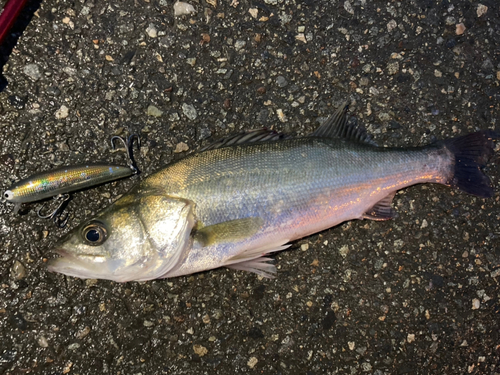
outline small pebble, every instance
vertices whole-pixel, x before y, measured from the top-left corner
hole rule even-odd
[[[234,45],[235,49],[238,51],[244,48],[246,44],[246,41],[242,40],[237,40]]]
[[[389,33],[390,32],[396,28],[397,26],[397,22],[395,20],[391,20],[387,25],[387,29]]]
[[[466,28],[464,24],[462,23],[460,23],[456,25],[456,35],[461,35],[465,32]]]
[[[29,64],[25,66],[23,70],[24,74],[25,74],[35,81],[38,81],[42,76],[42,74],[38,65],[36,64]]]
[[[75,337],[80,340],[84,338],[89,334],[91,330],[90,327],[87,326],[75,334]]]
[[[25,268],[22,263],[16,260],[13,264],[11,270],[11,277],[15,280],[19,280],[23,279],[26,275],[26,271]]]
[[[391,118],[389,113],[385,112],[381,112],[378,116],[378,117],[380,120],[381,121],[389,121]]]
[[[193,347],[194,353],[201,357],[202,357],[208,353],[208,352],[207,348],[203,346],[198,344],[194,344]]]
[[[38,345],[43,348],[47,348],[49,345],[48,341],[44,336],[40,336],[37,341],[38,341]]]
[[[305,33],[300,33],[296,35],[295,39],[300,41],[304,43],[307,43],[307,40],[304,34]]]
[[[197,117],[197,112],[194,106],[184,103],[183,102],[182,107],[183,113],[191,120],[195,120]]]
[[[63,375],[68,374],[71,370],[71,368],[73,364],[72,362],[68,362],[63,369],[62,373]]]
[[[354,14],[354,10],[352,6],[352,5],[349,0],[346,0],[344,3],[344,9],[350,14]]]
[[[407,342],[409,343],[413,343],[411,342],[415,341],[415,334],[408,334],[407,337]]]
[[[69,113],[69,108],[64,105],[62,105],[59,110],[56,111],[55,115],[56,119],[63,119],[68,117]]]
[[[480,308],[480,300],[475,298],[475,299],[472,300],[472,309],[475,310]]]
[[[364,372],[370,372],[372,370],[372,366],[371,364],[367,362],[363,362],[361,365],[362,368]]]
[[[70,344],[68,347],[69,350],[75,350],[79,348],[80,348],[80,344],[78,343],[72,343],[74,344]]]
[[[399,71],[399,64],[396,60],[396,62],[392,62],[387,65],[387,70],[389,75],[394,75],[398,73]]]
[[[286,87],[288,83],[284,76],[278,76],[276,79],[276,81],[277,85],[281,88]]]
[[[149,105],[147,109],[147,115],[149,116],[156,117],[158,118],[162,116],[163,112],[164,111],[159,110],[156,106],[152,105]]]
[[[174,16],[188,15],[196,12],[195,8],[190,4],[188,3],[177,1],[174,5]]]
[[[183,142],[181,142],[177,144],[175,149],[174,152],[175,153],[179,153],[184,152],[189,150],[189,146],[185,143]]]
[[[281,122],[286,122],[286,117],[282,109],[277,109],[277,113],[278,117]]]
[[[303,251],[307,251],[309,248],[309,244],[307,243],[305,243],[301,245],[301,250]]]
[[[146,34],[147,33],[149,37],[154,38],[156,38],[158,34],[158,32],[156,28],[153,24],[149,24],[149,25],[146,30]]]
[[[456,19],[453,17],[450,16],[445,19],[445,23],[447,26],[451,26],[455,24],[456,24]]]
[[[478,4],[477,9],[477,16],[480,17],[484,15],[488,11],[488,7],[482,4]]]
[[[258,359],[256,357],[252,357],[248,360],[247,364],[252,370],[258,362]]]

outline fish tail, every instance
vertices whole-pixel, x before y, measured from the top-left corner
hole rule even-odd
[[[490,130],[486,130],[443,141],[442,143],[454,156],[454,175],[448,184],[470,194],[485,198],[492,197],[494,193],[489,178],[480,170],[485,166],[489,159],[494,153],[494,144],[493,139],[500,139],[500,133]]]

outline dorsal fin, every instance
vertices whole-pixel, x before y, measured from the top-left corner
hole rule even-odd
[[[291,138],[291,136],[271,130],[263,128],[264,129],[258,129],[246,131],[243,131],[239,133],[230,135],[220,139],[215,142],[204,147],[199,150],[199,152],[221,148],[233,145],[237,145],[249,143],[274,141]]]
[[[348,123],[348,118],[347,114],[349,105],[347,100],[318,128],[309,136],[315,137],[330,138],[341,138],[350,140],[355,142],[368,144],[376,146],[375,142],[372,141],[371,135],[369,135],[363,127]]]

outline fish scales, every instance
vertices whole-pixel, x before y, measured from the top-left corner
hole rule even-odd
[[[185,271],[207,267],[214,268],[242,251],[257,246],[271,236],[279,242],[288,242],[329,228],[349,219],[360,218],[364,212],[390,193],[413,184],[429,182],[445,182],[450,176],[452,163],[451,156],[441,150],[429,148],[413,149],[402,149],[380,148],[338,140],[326,140],[311,138],[287,140],[277,143],[243,145],[232,148],[217,149],[190,156],[151,176],[143,182],[146,186],[164,189],[172,194],[196,202],[195,216],[206,226],[247,217],[261,217],[264,221],[262,228],[253,236],[237,243],[222,244],[192,252],[187,261],[173,276],[181,275]]]

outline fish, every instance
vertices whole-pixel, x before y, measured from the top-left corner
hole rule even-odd
[[[169,164],[143,180],[117,201],[77,227],[55,245],[54,252],[59,255],[48,262],[48,270],[79,278],[109,279],[118,282],[143,281],[181,276],[222,267],[252,272],[265,277],[275,277],[276,269],[268,255],[287,248],[296,240],[330,228],[348,220],[363,219],[383,221],[395,217],[391,203],[397,191],[414,184],[435,183],[450,186],[485,199],[494,195],[494,189],[482,169],[494,153],[495,141],[500,134],[490,129],[424,146],[400,148],[376,146],[367,131],[348,120],[348,104],[339,107],[321,126],[308,136],[295,138],[264,130],[233,136]]]

